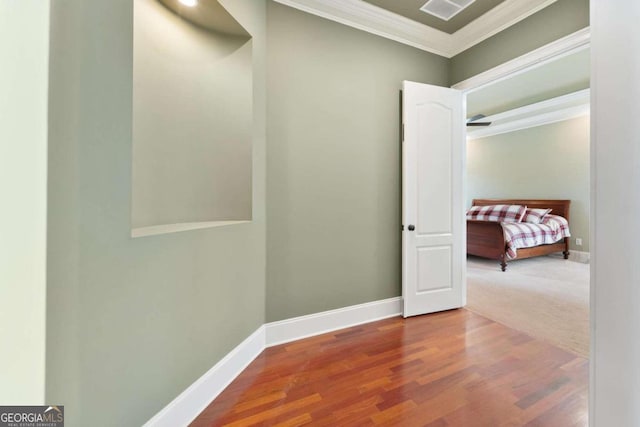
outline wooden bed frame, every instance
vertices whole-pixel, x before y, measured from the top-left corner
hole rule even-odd
[[[501,223],[478,220],[467,220],[467,254],[475,255],[481,257],[498,260],[501,266],[502,271],[506,270],[507,265],[506,244]],[[552,208],[551,214],[562,216],[569,221],[570,200],[516,199],[474,199],[472,206],[480,206],[500,204],[506,204],[525,205],[529,208]],[[517,260],[559,252],[563,253],[565,259],[569,258],[569,238],[564,238],[563,240],[553,244],[547,244],[534,247],[517,249]]]

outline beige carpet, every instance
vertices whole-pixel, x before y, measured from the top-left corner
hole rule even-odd
[[[589,356],[589,265],[550,256],[513,261],[509,264],[506,272],[501,272],[497,262],[476,257],[469,256],[467,265],[468,287],[468,299],[466,308],[505,325],[546,341],[585,357]]]

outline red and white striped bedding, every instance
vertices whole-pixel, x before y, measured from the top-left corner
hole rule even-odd
[[[555,243],[570,235],[568,222],[564,217],[548,214],[544,218],[540,224],[526,223],[502,223],[507,249],[507,257],[510,259],[516,258],[518,248],[526,248]]]

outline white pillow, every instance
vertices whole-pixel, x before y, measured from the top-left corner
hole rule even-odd
[[[537,224],[541,223],[545,216],[550,213],[552,209],[528,208],[527,208],[523,218],[523,222]]]

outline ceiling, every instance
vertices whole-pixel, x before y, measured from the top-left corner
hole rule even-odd
[[[518,74],[468,94],[467,99],[467,115],[472,116],[478,114],[491,115],[570,93],[590,87],[590,49],[584,49],[569,55],[565,56],[523,73]]]
[[[419,10],[428,0],[273,0],[288,6],[405,44],[449,58],[454,56],[517,23],[540,10],[552,4],[558,0],[477,0],[447,22]],[[449,0],[455,2],[460,0]]]
[[[452,34],[495,7],[505,0],[476,0],[466,8],[448,21],[443,20],[422,11],[420,9],[428,0],[363,0],[369,3],[392,12],[449,34]]]
[[[467,127],[467,135],[469,139],[475,139],[555,122],[589,114],[590,98],[589,94],[590,80],[590,48],[585,47],[543,63],[524,72],[517,73],[467,94],[467,118],[481,113],[487,117],[478,121],[491,122],[489,127]]]

